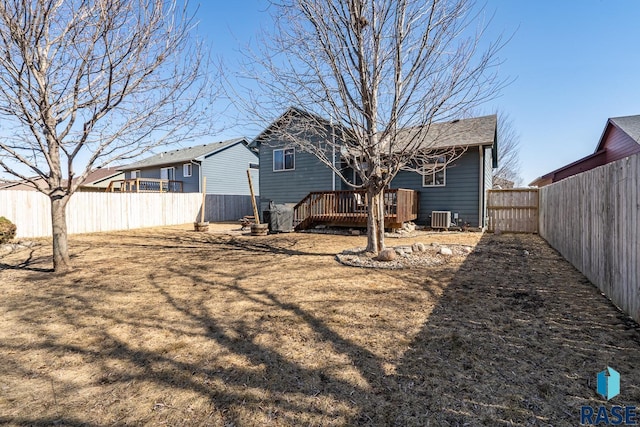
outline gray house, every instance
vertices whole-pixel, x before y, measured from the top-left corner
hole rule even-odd
[[[163,152],[126,166],[120,168],[125,174],[124,180],[112,182],[111,191],[149,191],[202,192],[203,177],[206,177],[206,193],[221,195],[250,195],[246,171],[251,167],[254,190],[258,194],[259,179],[257,171],[258,157],[256,152],[250,148],[247,140],[242,137],[230,140]]]
[[[492,188],[492,169],[497,167],[497,116],[492,115],[432,124],[424,136],[425,145],[444,152],[451,152],[454,148],[458,153],[458,157],[443,168],[426,169],[421,173],[409,171],[400,171],[390,185],[389,193],[397,192],[401,189],[412,190],[416,200],[412,204],[415,211],[413,217],[419,224],[432,225],[432,211],[449,212],[452,223],[482,228],[486,223],[486,204],[487,190]],[[291,122],[291,114],[302,120],[305,113],[292,107],[252,141],[251,145],[259,150],[261,210],[265,210],[270,202],[298,204],[309,199],[310,193],[326,193],[337,192],[333,199],[352,188],[336,176],[329,167],[319,161],[313,154],[303,151],[298,147],[281,140],[278,127]],[[341,171],[348,177],[351,172],[346,167]],[[334,130],[324,135],[335,135],[341,133]],[[308,136],[321,142],[322,136]],[[319,204],[316,194],[312,203]],[[339,153],[336,162],[340,162]],[[331,125],[326,120],[326,127]]]

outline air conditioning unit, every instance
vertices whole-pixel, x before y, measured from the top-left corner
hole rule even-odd
[[[451,211],[432,211],[431,218],[431,228],[436,229],[436,228],[441,229],[448,229],[451,225]]]

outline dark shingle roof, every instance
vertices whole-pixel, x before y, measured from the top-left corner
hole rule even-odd
[[[407,144],[418,147],[431,149],[470,146],[492,145],[496,139],[497,115],[491,115],[479,117],[456,120],[448,122],[433,123],[427,127],[411,128],[399,131],[397,146],[399,149]]]
[[[157,166],[166,165],[195,160],[201,157],[205,157],[230,146],[242,142],[246,145],[247,141],[243,138],[236,138],[230,140],[174,150],[160,153],[142,160],[119,168],[119,170],[129,170]]]
[[[469,146],[492,145],[496,140],[497,118],[496,114],[480,117],[433,123],[429,126],[413,127],[402,129],[397,133],[396,149],[401,150],[408,145],[413,148],[417,147],[417,141],[421,141],[419,146],[425,148],[445,148]],[[315,121],[321,126],[331,126],[329,121],[299,108],[291,107],[263,131],[251,142],[251,146],[256,146],[268,135],[272,128],[277,128],[290,114],[309,118]],[[345,134],[349,133],[348,129],[340,127]]]

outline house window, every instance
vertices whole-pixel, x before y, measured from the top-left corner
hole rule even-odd
[[[286,149],[278,149],[273,151],[273,170],[276,171],[292,170],[295,169],[295,152],[293,148],[288,148]]]
[[[135,179],[140,178],[140,171],[138,170],[134,170],[132,171],[131,172],[131,179]]]
[[[161,179],[164,180],[175,180],[175,168],[173,167],[169,167],[167,168],[161,168]]]
[[[186,177],[191,177],[192,175],[192,164],[188,163],[183,165],[183,176]]]
[[[434,162],[424,165],[423,172],[423,187],[442,187],[446,185],[446,158],[441,157],[434,160]]]

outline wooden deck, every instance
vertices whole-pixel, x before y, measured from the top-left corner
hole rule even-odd
[[[317,225],[364,227],[367,223],[367,200],[365,191],[347,191],[312,192],[294,207],[294,225],[296,230],[301,230],[311,228]],[[385,228],[400,228],[404,222],[415,220],[418,215],[418,192],[406,189],[389,189],[384,192],[385,218]]]
[[[108,192],[133,192],[137,193],[146,192],[183,192],[183,182],[179,181],[147,178],[134,178],[136,179],[114,180],[111,181],[105,191]]]

